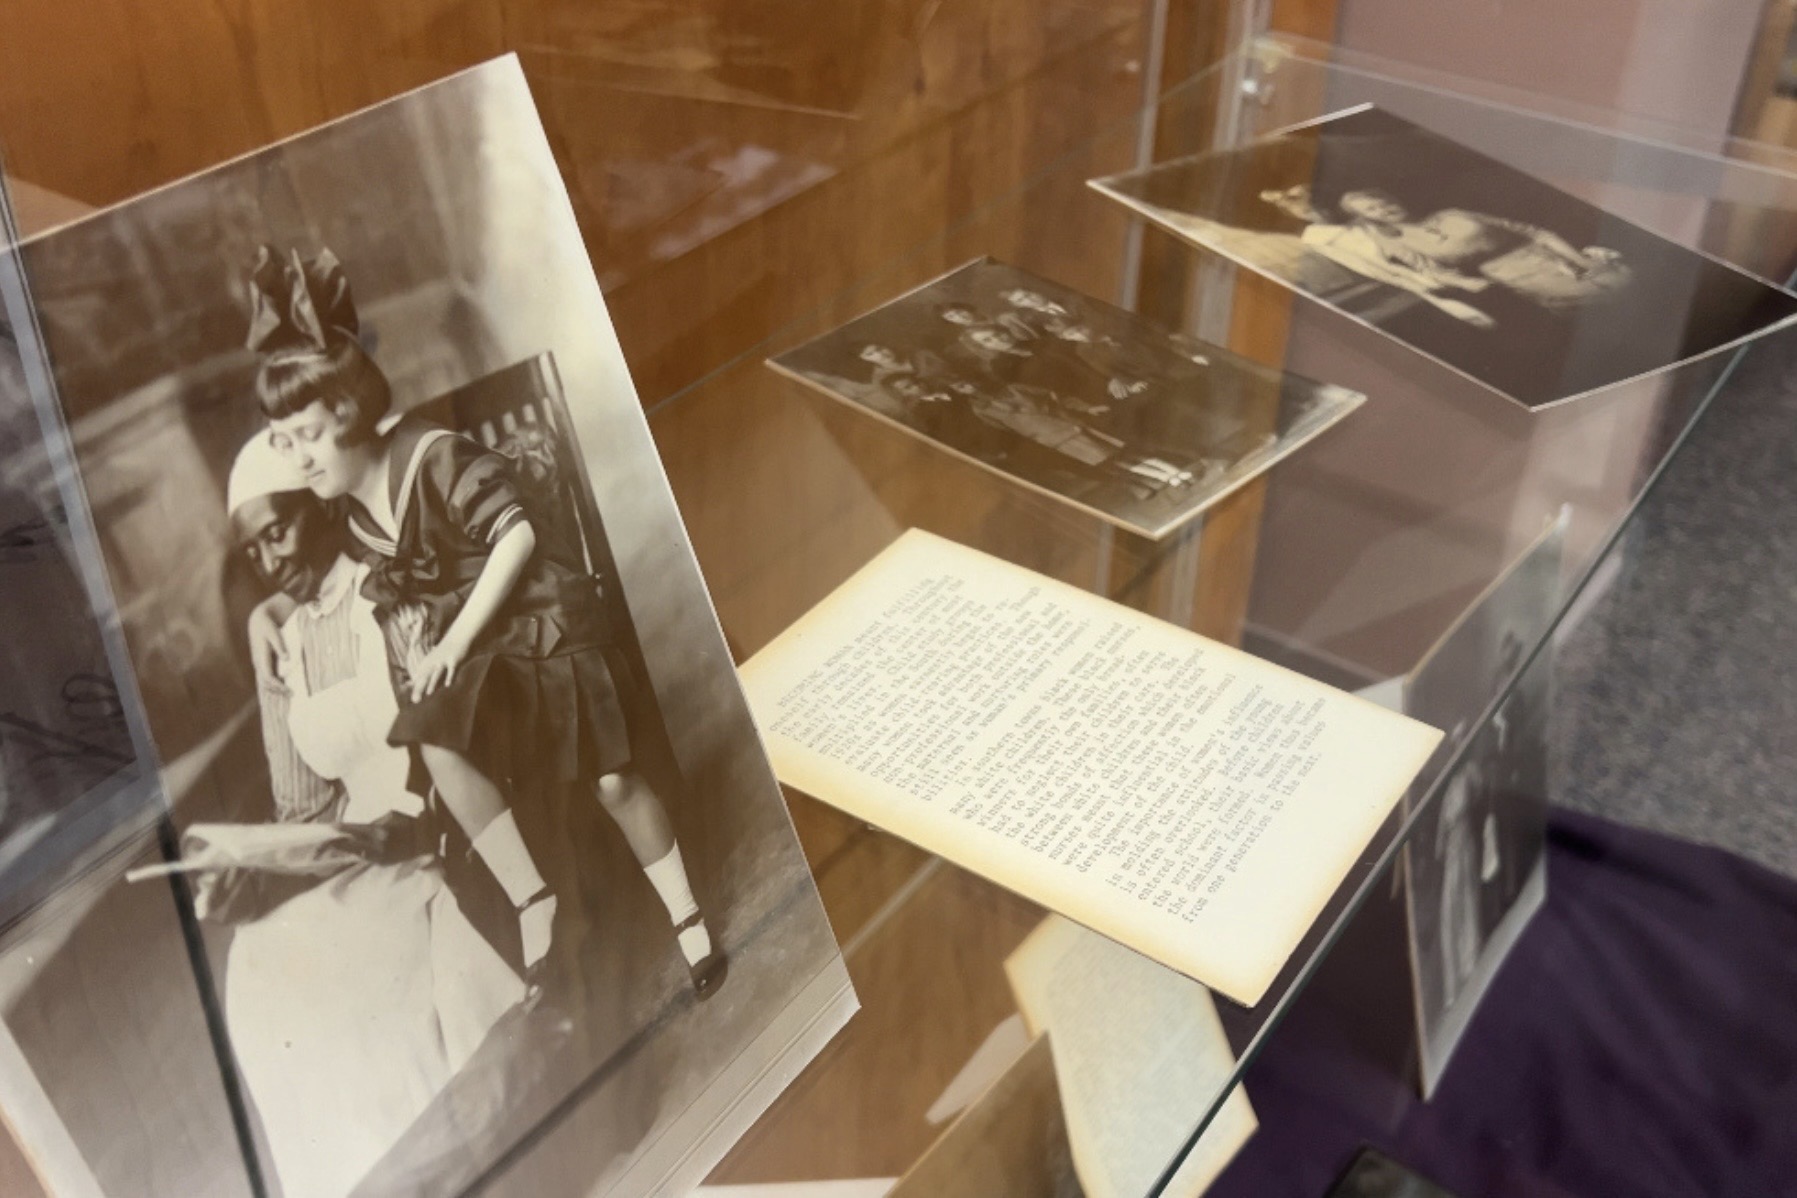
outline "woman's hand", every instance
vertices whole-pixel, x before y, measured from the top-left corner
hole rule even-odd
[[[284,674],[287,664],[280,627],[297,606],[291,598],[283,593],[278,592],[262,602],[252,611],[248,621],[247,636],[254,669],[259,678],[280,679]]]
[[[459,637],[447,634],[439,644],[422,658],[411,672],[410,698],[415,703],[452,682],[457,669],[467,655],[468,648]]]

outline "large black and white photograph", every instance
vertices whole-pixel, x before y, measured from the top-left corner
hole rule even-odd
[[[199,923],[223,1094],[242,1142],[250,1191],[292,1198],[497,1192],[659,1193],[694,1183],[854,1009],[841,959],[748,712],[521,71],[506,58],[29,240],[20,249],[69,441],[159,763],[179,848],[115,881],[143,902],[175,885]],[[121,1165],[108,1140],[182,1045],[144,1036],[142,1078],[114,1059],[93,1077],[49,1034],[20,1045],[106,1192],[151,1191],[104,1173]],[[67,1004],[53,961],[14,1006]],[[131,988],[139,961],[120,953],[114,984]]]
[[[1722,261],[1682,246],[1539,179],[1370,104],[1248,143],[1091,181],[1091,186],[1199,246],[1267,275],[1530,409],[1538,409],[1704,356],[1797,320],[1797,297]]]
[[[1365,399],[1355,392],[1267,369],[1213,345],[1162,329],[1139,316],[1001,262],[979,258],[769,362],[775,369],[949,452],[1146,537],[1165,537],[1347,415]]]
[[[1405,849],[1410,948],[1424,1094],[1432,1093],[1482,996],[1514,942],[1545,898],[1544,856],[1547,812],[1547,731],[1551,699],[1551,644],[1525,669],[1496,712],[1475,735],[1434,800],[1420,812]],[[1404,713],[1449,731],[1445,745],[1461,744],[1495,690],[1517,675],[1527,648],[1544,636],[1559,594],[1564,523],[1558,520],[1479,597],[1405,681]]]

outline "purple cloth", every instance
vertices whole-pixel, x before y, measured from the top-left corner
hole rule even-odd
[[[1366,1141],[1466,1198],[1632,1198],[1797,1195],[1797,884],[1729,853],[1559,810],[1548,830],[1548,899],[1497,976],[1433,1100],[1425,1105],[1392,1073],[1305,1029],[1304,999],[1247,1074],[1248,1092],[1263,1126],[1210,1193],[1216,1198],[1318,1198]]]

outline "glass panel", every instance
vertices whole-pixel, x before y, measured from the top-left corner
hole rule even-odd
[[[1241,1064],[1215,1088],[1219,1104],[1370,895],[1380,892],[1418,815],[1431,813],[1462,758],[1615,540],[1636,503],[1746,350],[1720,353],[1557,407],[1533,413],[1247,271],[1237,271],[1089,190],[1086,180],[1136,165],[1152,128],[1157,161],[1240,141],[1371,100],[1685,245],[1779,278],[1797,258],[1797,238],[1741,237],[1743,221],[1764,229],[1797,207],[1797,179],[1762,165],[1636,137],[1303,56],[1301,44],[1263,41],[1164,95],[1154,110],[1119,122],[932,240],[891,239],[891,261],[710,376],[653,407],[652,425],[736,653],[749,656],[909,526],[923,527],[1352,689],[1408,672],[1563,506],[1569,510],[1562,596],[1553,619],[1499,675],[1476,681],[1478,713],[1418,782],[1408,819],[1394,818],[1368,846],[1265,1000],[1252,1009],[1219,1002]],[[1274,365],[1366,392],[1369,403],[1190,531],[1153,543],[961,462],[775,373],[761,362],[984,254]],[[934,1136],[926,1111],[1010,1009],[1001,963],[1041,914],[1028,904],[794,793],[793,809],[863,998],[864,1012],[714,1177],[722,1182],[901,1173]]]
[[[125,882],[127,872],[163,862],[175,839],[150,755],[138,698],[97,562],[91,510],[67,468],[68,446],[59,418],[46,418],[44,361],[14,248],[17,234],[5,187],[0,184],[0,621],[8,632],[0,646],[0,1053],[0,1103],[24,1153],[8,1191],[36,1183],[47,1195],[134,1192],[225,1196],[242,1193],[253,1177],[242,1151],[249,1128],[211,1039],[216,1023],[203,934],[179,881]]]
[[[521,24],[519,46],[642,397],[653,403],[757,343],[828,296],[830,288],[876,268],[904,246],[935,237],[942,227],[1013,191],[1016,181],[1076,146],[1096,127],[1131,117],[1141,104],[1143,62],[1152,6],[1136,0],[1074,0],[977,6],[879,3],[844,5],[824,0],[774,6],[637,0],[607,7],[552,5]]]

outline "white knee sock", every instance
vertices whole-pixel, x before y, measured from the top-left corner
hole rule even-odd
[[[675,845],[663,858],[642,868],[666,908],[671,921],[677,926],[697,914],[699,909],[693,896],[679,846]],[[711,952],[710,936],[702,921],[678,934],[681,951],[690,964],[699,962]]]
[[[472,841],[472,848],[486,864],[514,906],[520,907],[542,892],[546,885],[518,831],[513,813],[509,809],[490,822]],[[556,902],[552,895],[521,910],[519,920],[522,954],[526,966],[534,965],[548,951]]]

